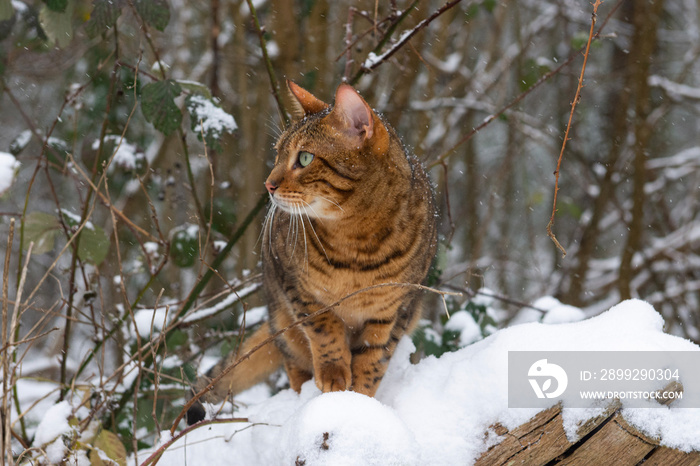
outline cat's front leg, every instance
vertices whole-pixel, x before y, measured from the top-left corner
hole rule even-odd
[[[333,312],[326,312],[309,321],[302,324],[309,341],[316,384],[323,393],[327,392],[349,390],[352,384],[351,355],[345,325]]]
[[[396,313],[391,313],[385,318],[376,318],[367,320],[362,331],[356,340],[357,344],[352,349],[352,357],[353,391],[373,397],[385,373],[391,356],[400,337],[393,334],[396,329]]]

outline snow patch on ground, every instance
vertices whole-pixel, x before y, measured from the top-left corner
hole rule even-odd
[[[350,392],[321,394],[312,382],[307,382],[299,395],[288,389],[262,401],[256,389],[256,400],[236,411],[236,417],[247,417],[249,421],[209,425],[196,429],[169,447],[163,457],[164,464],[174,465],[197,464],[227,464],[232,457],[241,465],[272,464],[291,464],[303,459],[305,466],[359,464],[425,464],[438,465],[471,464],[491,445],[500,439],[485,435],[497,421],[508,428],[518,427],[537,413],[538,409],[508,409],[507,372],[508,351],[575,350],[700,351],[699,347],[686,340],[663,333],[663,318],[648,304],[637,299],[621,303],[599,316],[585,321],[553,325],[535,322],[504,329],[485,339],[453,353],[448,353],[439,358],[429,357],[414,365],[408,359],[414,348],[410,339],[404,338],[399,344],[375,399]],[[625,418],[647,434],[661,437],[665,445],[685,450],[700,449],[700,437],[694,434],[700,431],[700,409],[674,408],[624,409]],[[592,403],[588,409],[563,408],[564,426],[573,438],[578,426],[601,411]],[[573,308],[563,307],[556,320],[573,320],[581,317]],[[539,304],[549,312],[559,306],[550,299]],[[138,457],[144,459],[149,452],[143,450]],[[236,401],[246,401],[246,392]]]

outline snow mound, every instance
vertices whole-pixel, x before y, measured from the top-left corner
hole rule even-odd
[[[419,451],[412,433],[393,410],[372,398],[352,392],[336,392],[314,398],[301,407],[283,427],[281,434],[281,449],[284,453],[281,464],[293,464],[297,461],[317,465],[401,465],[424,464],[419,461]],[[346,454],[351,450],[356,450],[352,457]],[[356,449],[359,444],[362,448]]]
[[[414,348],[410,339],[404,338],[399,344],[374,400],[352,392],[321,394],[312,382],[307,382],[299,395],[289,389],[265,400],[258,399],[236,413],[236,417],[247,417],[249,422],[206,425],[192,431],[168,448],[162,460],[169,465],[204,464],[210,466],[228,464],[233,457],[238,465],[275,464],[333,465],[358,464],[400,464],[463,465],[472,464],[488,447],[502,440],[490,429],[496,422],[512,429],[529,420],[539,409],[508,409],[508,351],[621,351],[700,351],[700,347],[687,340],[663,333],[663,319],[648,303],[631,299],[590,320],[561,324],[527,323],[502,330],[474,344],[439,358],[429,357],[414,365],[408,361]],[[661,437],[664,445],[685,450],[700,450],[700,436],[690,434],[700,432],[700,409],[676,408],[624,409],[626,419],[647,434]],[[567,433],[574,435],[579,425],[600,412],[591,400],[591,407],[583,409],[563,408],[563,420]],[[571,308],[563,311],[569,318],[578,315]],[[237,401],[245,401],[246,395],[241,393]]]

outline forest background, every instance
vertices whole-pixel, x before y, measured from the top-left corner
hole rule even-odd
[[[689,0],[607,1],[595,7],[586,0],[448,1],[211,0],[205,3],[176,0],[0,0],[0,181],[0,232],[3,266],[3,441],[17,452],[32,445],[31,409],[17,393],[18,378],[43,381],[58,400],[79,393],[88,412],[75,417],[83,431],[95,420],[129,450],[153,444],[155,433],[173,423],[183,403],[184,381],[192,378],[204,353],[222,355],[235,347],[244,326],[254,324],[262,302],[259,293],[259,239],[266,199],[263,183],[274,159],[272,144],[288,120],[284,79],[291,79],[328,102],[341,80],[349,81],[397,130],[407,147],[429,167],[441,208],[441,238],[430,286],[464,294],[447,300],[449,311],[468,310],[484,335],[506,326],[539,297],[550,296],[594,315],[629,297],[643,298],[663,314],[669,332],[700,343],[700,3]],[[424,355],[452,349],[441,306],[434,306],[417,339]],[[581,95],[576,107],[555,190],[555,173],[580,74],[592,19],[596,18]],[[557,192],[553,231],[562,246],[559,250],[546,232]],[[496,299],[497,313],[479,304],[478,295]],[[5,416],[13,409],[23,417]]]

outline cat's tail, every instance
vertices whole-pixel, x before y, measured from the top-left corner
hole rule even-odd
[[[272,340],[255,351],[248,357],[244,359],[232,370],[222,377],[212,389],[200,398],[201,401],[215,403],[221,402],[227,397],[241,392],[264,380],[281,366],[283,362],[283,356]],[[244,341],[240,349],[231,353],[214,366],[206,375],[199,378],[192,388],[192,393],[197,393],[206,387],[212,379],[216,377],[229,366],[270,337],[270,326],[265,323]],[[204,419],[206,412],[201,402],[196,402],[187,412],[187,423],[191,425]]]

